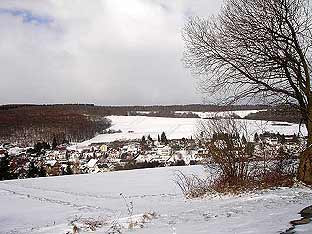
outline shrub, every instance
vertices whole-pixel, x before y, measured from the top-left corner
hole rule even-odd
[[[175,182],[181,190],[184,196],[188,198],[192,198],[199,197],[203,196],[207,194],[211,194],[216,193],[216,192],[211,184],[211,180],[207,179],[203,179],[198,176],[193,174],[191,175],[187,175],[185,174],[181,171],[176,171],[174,180]]]
[[[206,159],[206,166],[208,170],[213,176],[207,179],[201,179],[196,175],[187,176],[181,172],[177,173],[175,181],[186,197],[195,197],[202,196],[208,193],[238,193],[258,189],[286,186],[292,186],[295,176],[295,170],[296,160],[293,159],[293,155],[284,152],[262,142],[258,146],[255,152],[255,143],[250,141],[248,132],[245,124],[234,119],[229,118],[227,119],[212,119],[199,123],[199,140],[204,143],[205,147],[208,152],[209,158]]]

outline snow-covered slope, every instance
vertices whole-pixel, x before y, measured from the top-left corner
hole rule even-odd
[[[204,118],[209,118],[217,116],[223,117],[221,116],[228,116],[234,114],[242,118],[243,118],[249,115],[250,114],[259,112],[263,111],[267,111],[265,109],[263,110],[246,110],[234,111],[230,111],[212,112],[192,112],[198,115],[199,117]],[[177,111],[177,113],[186,113],[183,111]]]
[[[157,117],[135,116],[109,116],[108,118],[112,120],[112,125],[111,129],[123,131],[122,133],[104,134],[99,135],[92,139],[87,141],[79,145],[87,145],[93,143],[111,142],[117,140],[140,139],[144,135],[150,135],[155,139],[164,131],[169,139],[174,139],[189,138],[195,135],[199,121],[207,121],[195,118],[167,118]],[[268,130],[274,132],[278,132],[282,134],[289,134],[298,133],[299,128],[298,124],[292,124],[279,122],[252,120],[237,120],[240,121],[244,121],[249,129],[249,133],[253,135],[256,131],[260,132],[264,130]],[[305,129],[302,127],[303,134],[305,134]]]
[[[21,180],[0,182],[0,233],[18,234],[23,233],[40,233],[63,234],[73,229],[69,221],[78,220],[106,220],[105,225],[94,232],[85,232],[81,230],[79,234],[90,233],[107,233],[112,221],[119,223],[126,223],[130,220],[126,204],[120,193],[125,197],[128,205],[133,201],[133,220],[140,222],[141,229],[128,230],[126,224],[121,227],[122,233],[153,234],[193,234],[206,233],[221,234],[232,233],[245,234],[250,233],[273,234],[281,232],[289,227],[288,221],[298,217],[297,213],[303,208],[312,204],[312,190],[301,188],[286,188],[235,197],[226,197],[185,200],[173,181],[175,170],[179,169],[187,173],[195,173],[201,175],[206,173],[200,165],[190,167],[149,169],[115,172],[101,174],[55,177]],[[306,225],[297,229],[297,233],[311,233],[312,225]],[[140,220],[155,211],[156,216],[141,222]]]

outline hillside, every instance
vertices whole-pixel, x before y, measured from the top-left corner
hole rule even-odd
[[[40,141],[52,142],[53,138],[57,139],[58,143],[62,143],[64,141],[82,141],[93,137],[97,133],[110,126],[110,123],[104,117],[106,116],[106,112],[87,105],[47,105],[43,106],[31,105],[19,105],[17,106],[2,106],[0,109],[0,143],[15,143],[27,145]]]
[[[80,142],[91,138],[111,125],[105,118],[107,116],[147,115],[151,117],[180,117],[192,119],[196,117],[200,117],[204,118],[221,112],[232,111],[237,112],[239,116],[244,113],[252,113],[245,118],[252,119],[261,119],[279,121],[287,121],[290,115],[283,115],[270,111],[265,111],[269,106],[253,105],[243,105],[229,106],[207,105],[196,104],[188,105],[172,105],[162,106],[158,105],[152,106],[98,106],[91,104],[69,104],[47,105],[31,105],[23,104],[19,105],[6,105],[0,106],[0,143],[15,143],[27,145],[40,141],[52,142],[55,136],[60,144],[64,141],[71,141]],[[291,122],[299,123],[299,120],[295,117],[291,117]],[[253,110],[263,110],[257,113]],[[247,115],[243,114],[243,118]]]
[[[164,132],[169,139],[194,138],[198,134],[199,120],[198,118],[168,118],[158,117],[136,116],[110,116],[106,117],[113,123],[110,129],[116,130],[120,130],[120,132],[109,134],[100,134],[93,138],[77,145],[84,146],[93,143],[111,142],[117,140],[127,140],[140,139],[144,136],[150,135],[152,138],[157,139],[157,136]],[[290,123],[270,121],[252,120],[243,120],[238,120],[247,127],[251,138],[251,140],[256,132],[260,133],[263,131],[268,131],[287,135],[290,134],[298,134],[299,129],[299,125]],[[301,129],[301,134],[306,135],[306,130],[303,126]],[[204,118],[203,121],[207,121]]]

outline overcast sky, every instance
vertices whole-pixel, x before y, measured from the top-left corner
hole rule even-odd
[[[0,0],[0,104],[17,103],[94,103],[100,105],[185,104],[202,102],[201,94],[196,89],[196,81],[184,67],[181,61],[183,50],[183,42],[181,38],[181,30],[187,19],[192,15],[207,16],[218,13],[222,0]]]

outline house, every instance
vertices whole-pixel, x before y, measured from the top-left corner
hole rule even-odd
[[[115,149],[111,149],[108,154],[109,156],[108,157],[112,159],[113,158],[117,159],[118,157],[119,159],[120,153],[119,151]]]
[[[113,163],[112,165],[111,161],[110,163],[107,158],[102,157],[102,158],[99,159],[96,163],[96,167],[95,172],[100,173],[111,171]]]
[[[104,153],[106,153],[108,150],[108,146],[104,144],[100,146],[99,150]]]
[[[265,141],[267,143],[273,146],[273,145],[277,145],[279,143],[279,139],[276,137],[269,137],[271,138],[266,138]]]
[[[24,152],[26,152],[24,148],[14,147],[15,148],[11,148],[8,150],[8,154],[11,156],[15,156],[20,154]]]
[[[155,155],[147,154],[141,154],[139,155],[135,158],[135,161],[138,163],[147,163],[151,161],[156,155],[154,154]]]
[[[157,148],[157,154],[161,156],[170,156],[172,151],[170,146],[159,145]]]
[[[99,160],[97,159],[90,159],[87,164],[88,172],[91,173],[95,173],[99,172],[98,164]]]
[[[126,153],[134,155],[138,153],[139,149],[139,145],[137,144],[131,144],[129,145],[123,146],[122,148],[122,152],[126,152]]]

